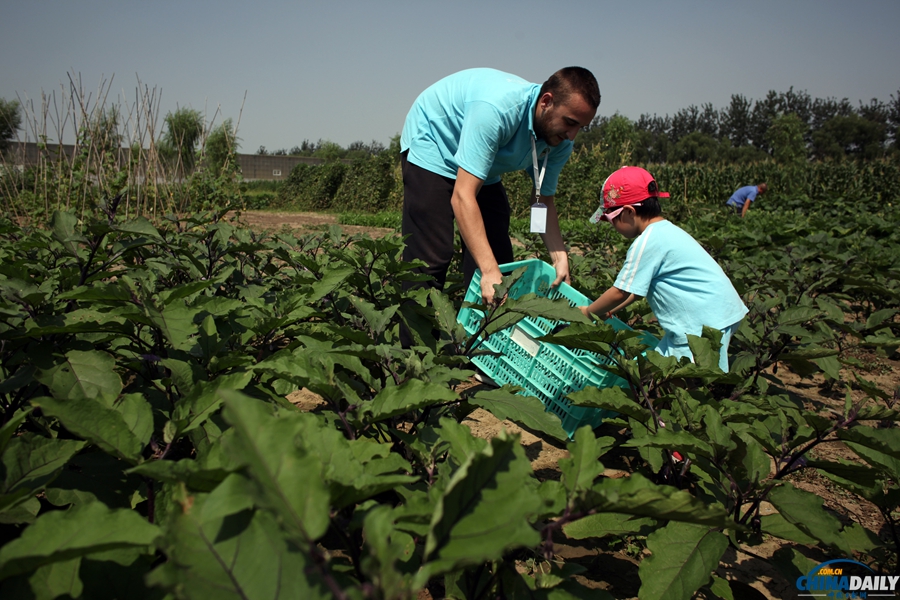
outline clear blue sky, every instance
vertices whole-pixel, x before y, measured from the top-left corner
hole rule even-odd
[[[112,92],[133,105],[138,82],[161,93],[159,118],[179,106],[197,109],[211,117],[240,119],[241,152],[254,153],[261,144],[271,151],[325,138],[345,146],[357,140],[387,143],[401,129],[405,114],[418,93],[438,78],[464,68],[489,65],[539,83],[561,66],[578,65],[590,69],[598,78],[603,99],[598,114],[621,113],[635,120],[641,113],[671,114],[692,104],[726,108],[733,93],[760,100],[769,91],[806,90],[813,98],[848,98],[854,105],[875,98],[886,102],[900,90],[900,0],[752,0],[741,2],[713,0],[571,0],[544,1],[322,0],[315,2],[208,0],[64,0],[0,0],[0,98],[32,100],[39,110],[42,95],[68,85],[69,75],[79,77],[86,91],[95,93],[102,81],[112,81]]]

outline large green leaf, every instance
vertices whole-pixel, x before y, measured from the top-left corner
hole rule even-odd
[[[622,388],[616,386],[603,388],[588,387],[583,390],[571,393],[568,397],[576,406],[597,407],[616,412],[625,415],[643,423],[651,421],[651,412],[639,404]]]
[[[639,570],[641,585],[639,596],[642,600],[689,600],[699,588],[709,582],[712,572],[716,569],[723,554],[728,545],[728,539],[723,533],[707,527],[678,522],[671,522],[665,527],[649,535],[647,539],[647,546],[652,554],[640,564]]]
[[[311,296],[309,298],[309,303],[316,302],[328,294],[331,293],[347,279],[351,275],[355,272],[355,269],[348,267],[339,267],[335,268],[330,268],[323,270],[322,277],[313,284]]]
[[[840,361],[837,356],[814,359],[811,361],[815,364],[829,377],[836,380],[840,380],[840,373],[842,366]]]
[[[151,305],[146,305],[144,309],[152,324],[162,332],[168,342],[174,349],[186,351],[190,350],[193,344],[193,339],[197,333],[200,325],[194,321],[200,311],[199,309],[191,308],[185,306],[179,302],[174,302],[161,310]]]
[[[709,592],[716,598],[723,600],[734,600],[734,594],[728,581],[714,574],[712,576],[712,582],[709,586]]]
[[[449,418],[444,417],[440,418],[440,427],[437,431],[439,435],[439,443],[448,445],[451,460],[458,466],[463,464],[480,453],[484,453],[488,444],[487,440],[474,436],[470,428]]]
[[[822,314],[820,310],[809,307],[796,306],[784,310],[779,314],[778,321],[778,325],[789,325],[802,323],[816,319]]]
[[[32,404],[38,407],[47,415],[58,419],[71,432],[95,444],[106,452],[136,464],[140,459],[144,444],[131,430],[123,415],[118,411],[105,405],[101,401],[84,398],[78,400],[62,401],[46,397],[33,400]]]
[[[507,419],[520,424],[532,430],[545,433],[559,440],[568,440],[568,435],[563,428],[559,417],[548,411],[542,402],[537,398],[512,393],[507,385],[500,389],[479,391],[468,399],[471,404],[484,408],[499,419],[503,420]]]
[[[769,515],[763,515],[760,519],[761,527],[761,531],[765,533],[779,538],[796,542],[806,545],[815,545],[818,541],[816,538],[809,535],[802,530],[785,519],[783,515],[777,513]]]
[[[349,299],[353,306],[360,313],[373,334],[378,337],[389,326],[394,315],[399,307],[395,306],[386,309],[376,307],[373,303],[367,302],[356,296],[350,296]]]
[[[329,523],[329,495],[322,478],[324,468],[318,457],[303,450],[295,441],[303,415],[294,415],[298,418],[278,418],[272,415],[270,408],[261,402],[234,391],[222,391],[226,407],[225,418],[232,426],[234,435],[228,439],[226,449],[234,460],[244,465],[244,472],[256,485],[256,499],[260,505],[271,510],[278,518],[282,525],[298,543],[311,543],[325,533]]]
[[[402,485],[411,484],[416,478],[408,474],[413,469],[397,452],[392,452],[390,445],[368,438],[348,440],[337,430],[323,426],[318,420],[310,415],[297,416],[298,442],[307,452],[317,457],[323,466],[322,476],[328,487],[333,507],[341,509]]]
[[[159,300],[165,306],[171,305],[176,301],[189,297],[213,286],[215,282],[208,280],[202,280],[198,281],[192,281],[184,283],[159,293]]]
[[[268,512],[247,510],[226,516],[205,516],[206,495],[194,495],[192,506],[176,514],[167,528],[162,546],[168,560],[148,575],[147,584],[162,587],[184,598],[213,598],[217,600],[263,598],[275,600],[333,598],[332,593],[323,584],[308,553],[313,546],[297,546],[289,542],[279,528],[275,517]]]
[[[0,548],[0,579],[33,570],[43,565],[70,560],[77,557],[119,548],[141,548],[152,544],[160,534],[160,530],[134,511],[127,509],[110,509],[98,502],[75,506],[67,511],[53,511],[43,514],[16,539]]]
[[[141,443],[142,447],[148,443],[153,432],[154,424],[151,404],[139,393],[123,394],[111,407],[121,415],[129,429]]]
[[[694,497],[688,492],[671,487],[655,484],[639,474],[633,474],[626,478],[602,480],[593,487],[590,494],[585,498],[583,508],[599,512],[614,512],[638,516],[644,516],[662,520],[678,521],[722,528],[734,526],[723,506],[715,504],[710,505]]]
[[[52,396],[59,400],[95,399],[99,397],[117,398],[124,385],[115,370],[115,359],[105,352],[93,350],[88,351],[72,350],[67,353],[65,361],[56,365],[50,369],[39,371],[35,378],[49,387]]]
[[[48,438],[25,433],[10,440],[0,459],[2,483],[0,490],[0,510],[6,509],[33,495],[54,479],[60,471],[85,444],[81,441]]]
[[[228,474],[226,470],[218,468],[206,468],[194,459],[183,459],[178,461],[162,460],[148,461],[129,470],[128,473],[149,477],[156,480],[171,483],[181,482],[187,485],[189,489],[208,492],[216,488]]]
[[[435,289],[429,290],[429,297],[434,308],[436,321],[442,331],[451,332],[457,327],[457,313],[451,300],[446,295]]]
[[[783,352],[778,356],[779,360],[792,361],[799,359],[818,359],[836,356],[839,350],[820,347],[815,345],[794,348],[790,351]]]
[[[455,401],[459,399],[458,394],[444,385],[427,382],[415,379],[411,379],[398,386],[392,386],[386,387],[378,393],[372,401],[363,405],[362,412],[366,421],[377,422],[435,404]]]
[[[719,363],[719,348],[721,345],[721,331],[704,326],[703,330],[704,336],[687,335],[688,343],[690,349],[693,356],[693,363],[697,366],[715,373],[720,372]]]
[[[609,437],[597,438],[588,426],[576,430],[574,442],[568,445],[569,458],[560,459],[559,465],[564,485],[569,495],[573,496],[591,488],[596,480],[604,471],[604,467],[598,459],[615,444],[615,440]]]
[[[364,561],[364,569],[385,596],[389,598],[411,597],[418,590],[413,589],[413,577],[399,568],[397,563],[407,563],[415,555],[416,545],[414,539],[407,533],[394,528],[394,518],[395,512],[390,506],[380,505],[366,514],[364,524],[365,540],[370,552],[368,560]]]
[[[201,381],[196,384],[185,397],[179,401],[172,414],[172,420],[177,426],[179,436],[189,432],[200,426],[215,412],[221,407],[223,400],[222,391],[227,390],[241,390],[248,384],[252,377],[252,372],[239,372],[217,377],[210,382]]]
[[[126,312],[119,308],[101,312],[92,308],[83,308],[67,313],[62,317],[55,315],[47,317],[41,316],[27,322],[22,336],[32,337],[47,336],[57,334],[87,334],[102,333],[115,334],[121,336],[129,336],[133,334],[134,323],[121,313]]]
[[[607,512],[591,515],[565,525],[563,529],[566,536],[572,539],[602,538],[608,536],[622,537],[629,534],[642,533],[646,534],[656,523],[654,519],[624,514]]]
[[[808,460],[806,467],[819,469],[823,475],[845,488],[865,497],[870,497],[881,490],[882,484],[878,476],[878,471],[868,466],[840,459],[839,462]]]
[[[540,498],[529,483],[532,469],[516,436],[501,435],[492,439],[484,451],[472,456],[453,474],[434,511],[425,547],[426,562],[419,574],[419,580],[427,581],[431,576],[455,570],[461,567],[498,559],[510,548],[534,546],[539,540],[539,535],[528,521],[540,508]]]
[[[881,453],[886,454],[896,459],[900,460],[900,438],[894,430],[890,429],[880,429],[867,426],[858,425],[847,429],[838,430],[837,434],[839,438],[846,442],[852,442],[856,444],[868,447]]]
[[[728,453],[726,461],[727,468],[730,468],[732,477],[741,488],[753,487],[769,475],[772,467],[771,459],[760,442],[747,431],[736,434],[732,438],[735,448]]]
[[[880,326],[897,313],[897,309],[891,308],[886,308],[875,311],[868,317],[865,325],[867,329],[873,329]]]
[[[578,322],[585,323],[586,319],[580,310],[570,305],[568,300],[563,298],[552,299],[529,294],[517,299],[508,299],[504,306],[507,311],[521,313],[532,318],[541,317],[553,321],[558,321],[567,323]]]
[[[55,562],[39,567],[29,578],[31,590],[37,600],[46,599],[51,600],[61,596],[66,597],[77,598],[82,595],[84,587],[79,574],[82,561],[81,556],[70,560]]]
[[[4,425],[0,426],[0,456],[2,456],[7,446],[19,427],[25,420],[28,415],[34,410],[31,406],[26,408],[17,410]]]
[[[206,371],[202,368],[194,361],[179,360],[172,358],[165,358],[160,360],[159,364],[169,370],[171,380],[184,397],[191,391],[198,382],[206,380]],[[209,357],[203,356],[208,359]]]
[[[795,547],[784,546],[773,552],[771,564],[789,581],[795,581],[800,577],[806,575],[811,572],[813,568],[820,563],[807,557],[803,554]]]
[[[142,216],[116,225],[116,230],[120,232],[125,233],[148,237],[156,241],[162,242],[163,239],[158,230],[147,218]]]
[[[889,478],[895,481],[900,480],[900,460],[891,455],[879,451],[874,449],[868,444],[861,444],[853,442],[845,442],[846,446],[853,451],[867,463],[884,474]],[[858,487],[857,491],[861,491]]]
[[[785,520],[792,524],[808,535],[820,541],[825,545],[830,546],[850,555],[852,550],[841,534],[841,524],[839,520],[824,509],[822,498],[815,494],[801,490],[788,483],[784,483],[769,492],[768,498]]]
[[[206,498],[201,508],[202,514],[199,519],[203,522],[207,522],[233,515],[246,510],[254,509],[254,485],[252,481],[241,473],[232,473],[225,478]]]
[[[723,422],[720,412],[715,407],[707,406],[702,418],[704,426],[703,432],[717,454],[724,453],[735,449],[737,445],[732,438],[733,433],[729,426]]]
[[[56,211],[52,214],[50,222],[51,232],[54,238],[63,245],[66,250],[71,256],[76,257],[80,256],[81,245],[87,241],[85,237],[76,231],[78,224],[78,220],[74,213],[65,211]]]
[[[672,431],[668,429],[659,429],[655,435],[641,438],[633,438],[622,445],[633,447],[651,447],[676,450],[689,456],[701,456],[709,458],[714,458],[714,450],[707,442],[686,431]]]

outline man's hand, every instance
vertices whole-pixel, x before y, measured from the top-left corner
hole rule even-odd
[[[571,281],[567,254],[563,252],[554,256],[554,267],[557,275],[551,287],[556,287],[564,282],[571,285]]]
[[[469,252],[482,272],[481,286],[484,303],[489,305],[494,299],[494,290],[493,285],[501,283],[502,279],[496,259],[491,248],[486,234],[484,222],[477,201],[477,195],[482,186],[483,181],[459,167],[451,202],[458,228]]]
[[[483,303],[489,305],[502,299],[495,299],[495,292],[494,285],[502,283],[502,275],[499,270],[494,271],[490,271],[486,273],[482,273],[481,282],[481,290]]]

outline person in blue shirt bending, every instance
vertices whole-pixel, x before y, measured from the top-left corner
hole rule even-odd
[[[646,298],[665,334],[656,349],[661,355],[693,358],[687,339],[688,334],[700,336],[704,325],[722,330],[719,366],[723,372],[729,372],[728,349],[731,338],[748,310],[727,276],[718,264],[691,235],[662,217],[658,198],[669,198],[669,193],[661,193],[651,174],[640,167],[623,167],[609,176],[602,188],[603,203],[591,218],[592,222],[608,221],[625,238],[634,240],[628,250],[624,264],[613,285],[590,305],[579,307],[585,315],[596,314],[609,318],[613,313],[642,297]]]
[[[752,202],[756,200],[757,196],[764,194],[767,190],[767,183],[762,183],[755,186],[745,186],[738,189],[729,199],[725,204],[731,207],[735,213],[740,212],[741,217],[744,218]]]
[[[601,98],[597,82],[588,69],[570,66],[554,73],[542,86],[516,76],[488,68],[468,69],[443,78],[420,94],[407,114],[400,141],[404,192],[402,234],[408,237],[402,260],[422,259],[428,265],[420,270],[431,278],[420,285],[443,289],[454,250],[454,218],[462,238],[464,283],[467,288],[476,269],[481,269],[481,290],[484,303],[494,302],[494,284],[502,283],[499,265],[514,260],[509,236],[510,206],[500,175],[524,169],[532,176],[541,203],[546,206],[546,227],[542,235],[556,270],[556,284],[570,280],[567,251],[560,234],[554,199],[560,171],[570,156],[576,133],[592,122]]]

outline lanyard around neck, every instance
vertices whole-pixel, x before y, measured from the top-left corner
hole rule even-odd
[[[534,136],[532,135],[531,140],[533,160],[533,172],[535,184],[535,196],[536,200],[535,204],[540,204],[540,200],[542,184],[546,172],[546,168],[549,156],[549,147],[545,150],[543,164],[540,170],[538,168],[538,158]]]

